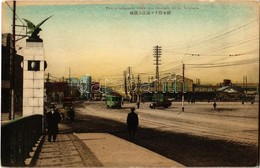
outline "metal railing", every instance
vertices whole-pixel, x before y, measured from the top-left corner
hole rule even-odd
[[[42,124],[43,115],[33,115],[13,120],[1,126],[1,162],[2,166],[9,166],[7,167],[14,166],[14,167],[21,166],[25,166],[25,159],[29,157],[29,153],[33,150],[32,149],[43,133]]]

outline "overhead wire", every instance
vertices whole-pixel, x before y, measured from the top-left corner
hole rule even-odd
[[[225,38],[225,36],[237,31],[238,30],[239,30],[248,26],[257,21],[259,21],[259,19],[254,19],[256,20],[253,20],[247,23],[240,26],[234,28],[230,30],[225,32],[215,33],[209,36],[194,41],[194,44],[191,45],[191,47],[197,46],[203,44],[207,43],[206,44],[208,45],[204,45],[205,47],[209,48],[209,44],[210,45],[216,44],[211,42],[213,42],[222,39],[220,38]],[[168,48],[167,46],[165,50],[167,53],[167,49],[169,51],[171,51],[171,50],[168,45]],[[218,42],[217,44],[219,44]]]
[[[229,54],[217,54],[219,55],[209,54],[211,53],[222,50],[233,47],[240,45],[245,43],[252,42],[259,40],[260,39],[254,36],[250,37],[248,37],[244,39],[240,39],[240,40],[233,43],[229,42],[225,44],[225,43],[220,44],[223,46],[219,46],[219,44],[218,42],[217,44],[218,46],[215,48],[210,49],[210,47],[207,47],[207,50],[206,50],[199,52],[198,51],[196,52],[191,53],[175,51],[173,50],[168,50],[164,51],[164,53],[168,53],[172,54],[171,53],[183,54],[195,56],[200,56],[204,55],[211,56],[220,56],[231,55]],[[237,54],[239,54],[238,52]],[[206,45],[205,46],[206,48]]]
[[[200,68],[212,68],[221,67],[236,66],[251,64],[258,63],[259,59],[260,58],[253,58],[249,59],[239,60],[235,62],[231,62],[217,63],[210,63],[194,64],[184,64],[189,66],[189,69]]]
[[[227,46],[222,46],[217,48],[202,52],[193,53],[181,52],[177,52],[171,49],[167,49],[163,51],[166,53],[174,53],[181,54],[190,55],[190,57],[186,59],[186,60],[194,58],[194,56],[219,56],[221,55],[214,54],[216,55],[210,55],[210,53],[212,53],[223,50],[229,48],[244,44],[245,44],[251,41],[258,40],[258,38],[249,38],[251,37],[244,39],[238,41],[234,43],[232,43]],[[220,39],[222,39],[218,37],[226,38],[223,36],[226,35],[227,35],[249,25],[256,20],[255,20],[248,23],[231,30],[227,32],[221,33],[220,36],[214,36],[212,37],[217,37]],[[226,56],[228,60],[230,57],[227,56],[239,56],[247,54],[253,54],[253,53],[258,50],[252,50],[249,52],[240,53],[232,54],[222,54],[221,56]],[[215,41],[216,42],[217,40],[212,38],[210,39],[205,39],[204,42],[209,42],[209,40]],[[178,62],[173,65],[177,65],[181,63],[179,63]],[[173,62],[170,62],[168,63],[172,65]],[[204,41],[200,41],[201,44]],[[224,59],[222,58],[221,58],[222,60]],[[176,61],[176,60],[174,61],[175,63]],[[192,45],[191,47],[193,47]],[[182,61],[183,63],[183,60]]]
[[[15,14],[15,15],[24,26],[25,24],[24,23],[16,13]],[[11,10],[13,13],[14,11],[10,5],[9,5],[7,1],[5,1],[5,2]]]
[[[260,19],[256,19],[254,20],[249,22],[245,24],[231,30],[223,33],[219,35],[215,36],[210,39],[203,41],[201,42],[207,42],[207,43],[211,41],[209,40],[215,40],[222,37],[226,35],[234,32],[238,30],[247,26],[248,26],[254,22],[259,20]]]
[[[201,39],[195,42],[196,43],[192,46],[200,45],[198,44],[204,43],[211,44],[212,41],[220,40],[218,39],[221,38],[225,37],[225,36],[230,34],[236,31],[246,27],[257,21],[259,21],[259,19],[255,19],[247,23],[240,26],[234,28],[228,31],[221,33],[221,32],[215,35],[211,35],[214,37],[207,36],[209,37],[205,37],[204,39]]]
[[[208,36],[192,43],[190,42],[185,52],[175,52],[175,53],[179,54],[179,55],[183,54],[185,55],[181,59],[176,61],[176,60],[166,63],[165,65],[170,65],[172,66],[177,65],[174,67],[172,67],[165,70],[164,69],[160,72],[166,72],[171,70],[178,66],[182,62],[195,58],[198,58],[194,56],[227,56],[227,59],[229,59],[230,54],[225,55],[225,54],[220,55],[216,54],[209,55],[211,54],[209,53],[215,53],[215,52],[230,48],[244,44],[246,44],[252,40],[253,41],[257,39],[248,39],[243,41],[243,39],[234,43],[224,46],[215,46],[217,41],[222,39],[231,34],[246,27],[252,23],[254,21],[252,21],[248,23],[223,33],[216,33],[210,36]],[[213,48],[206,48],[209,50],[205,50],[201,52],[195,53],[190,52],[189,54],[188,49],[192,49],[197,46],[202,45],[206,47],[205,42],[208,46],[209,43]],[[146,56],[145,56],[143,60],[142,60],[135,66],[133,67],[139,67],[142,65],[148,64],[147,58],[148,59],[151,57],[148,55]],[[167,47],[163,51],[164,54],[169,54],[174,53],[174,50],[173,53],[171,47],[172,46],[165,46]],[[234,55],[239,56],[253,53],[255,52],[247,53],[241,53],[241,52]],[[150,70],[146,69],[145,71],[148,75],[150,71],[152,75],[152,70]],[[224,61],[226,59],[220,58]],[[185,56],[188,55],[187,57]],[[222,65],[217,65],[220,66]]]
[[[211,53],[225,49],[233,47],[239,45],[247,43],[252,41],[259,40],[259,38],[255,37],[255,38],[240,40],[242,41],[238,41],[234,43],[229,43],[226,45],[221,46],[217,48],[211,50],[207,50],[203,52],[201,52],[201,54],[206,53],[208,54]]]

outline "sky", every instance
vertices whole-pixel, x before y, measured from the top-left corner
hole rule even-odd
[[[33,2],[17,1],[17,18],[16,23],[20,25],[25,24],[23,18],[27,19],[36,24],[48,17],[53,16],[41,26],[40,36],[43,40],[45,58],[48,64],[46,72],[51,74],[53,80],[57,80],[70,75],[74,77],[79,77],[90,74],[94,80],[109,79],[122,79],[124,70],[130,67],[135,76],[140,75],[143,82],[147,81],[149,77],[155,76],[155,69],[153,53],[154,46],[162,46],[161,64],[159,68],[161,78],[171,74],[182,74],[182,65],[185,64],[185,77],[195,80],[200,79],[201,83],[214,84],[219,83],[226,79],[231,79],[233,83],[243,82],[243,77],[247,76],[248,82],[259,82],[259,4],[253,1],[227,2],[192,1],[180,2],[169,1],[164,3],[137,1],[124,3],[120,0],[115,3],[98,1],[94,2],[76,1],[72,2],[64,1]],[[12,17],[12,1],[2,2],[2,33],[11,33]],[[17,46],[24,47],[17,53],[22,55],[25,47],[25,38],[17,42]],[[16,34],[24,34],[26,30],[17,28]]]

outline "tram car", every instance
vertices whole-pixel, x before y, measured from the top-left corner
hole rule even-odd
[[[112,93],[106,95],[106,104],[107,108],[121,108],[122,98],[122,96],[118,93],[114,92],[110,92]]]

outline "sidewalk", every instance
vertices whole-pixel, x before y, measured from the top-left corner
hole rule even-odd
[[[103,166],[108,167],[127,167],[131,166],[138,167],[179,167],[184,166],[176,162],[142,147],[134,144],[125,140],[119,138],[110,134],[90,133],[85,134],[77,134],[76,136],[80,138],[89,148],[94,154],[97,158],[101,162]]]
[[[58,135],[56,142],[48,142],[46,138],[43,145],[35,166],[38,167],[134,167],[182,167],[184,166],[174,161],[164,157],[151,151],[127,141],[106,133],[91,133],[69,134],[63,133]]]
[[[71,134],[59,134],[56,142],[48,142],[47,140],[47,136],[43,144],[41,151],[37,160],[36,163],[35,167],[85,167],[102,166],[102,165],[95,157],[92,152],[88,149],[86,145],[82,144],[82,143],[75,135]]]

